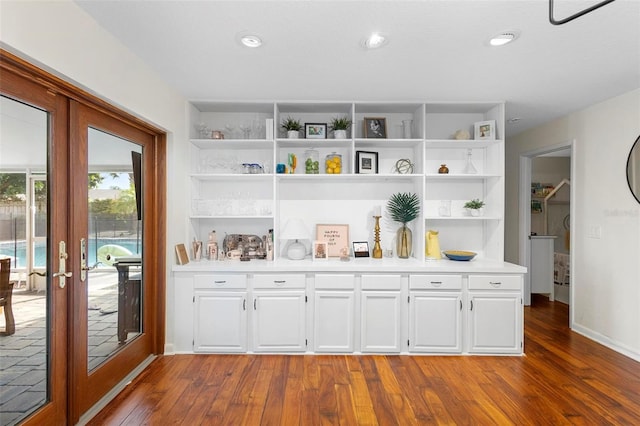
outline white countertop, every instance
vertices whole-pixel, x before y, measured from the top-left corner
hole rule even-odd
[[[474,259],[470,261],[453,261],[448,259],[423,261],[415,259],[394,259],[352,258],[348,261],[342,261],[338,259],[332,259],[320,261],[279,259],[275,261],[256,260],[244,261],[212,261],[204,260],[183,265],[174,265],[172,269],[173,274],[201,272],[227,272],[250,273],[275,272],[307,272],[311,273],[338,272],[378,273],[382,272],[399,273],[526,273],[527,269],[522,266],[506,262],[481,259]]]

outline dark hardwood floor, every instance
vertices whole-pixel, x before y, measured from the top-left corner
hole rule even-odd
[[[363,425],[461,424],[474,425],[497,424],[576,425],[640,425],[640,364],[568,330],[568,306],[536,297],[532,307],[525,307],[525,357],[457,356],[369,356],[183,355],[160,357],[91,421],[90,425],[261,425],[318,425],[322,424]]]

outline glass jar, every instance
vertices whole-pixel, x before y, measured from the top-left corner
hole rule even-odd
[[[304,152],[305,163],[304,161],[305,169],[305,174],[319,174],[319,152],[314,149],[309,149]]]
[[[328,174],[341,174],[342,170],[342,155],[333,152],[325,157],[325,172]]]

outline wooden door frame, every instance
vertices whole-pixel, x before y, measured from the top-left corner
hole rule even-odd
[[[43,101],[61,111],[52,117],[53,130],[52,143],[68,147],[70,136],[69,103],[73,100],[149,134],[153,137],[152,149],[144,153],[148,155],[143,171],[145,182],[145,214],[144,233],[147,237],[145,249],[145,279],[152,283],[153,291],[145,295],[150,303],[150,323],[144,326],[151,336],[150,350],[154,354],[161,354],[164,350],[166,323],[166,184],[166,133],[160,129],[111,105],[107,102],[88,92],[83,90],[5,50],[0,48],[0,68],[2,72],[2,91],[21,99],[38,94]],[[63,389],[67,402],[62,408],[49,403],[29,418],[25,424],[76,423],[81,414],[66,395],[73,386],[68,375],[69,346],[67,330],[74,325],[67,313],[71,307],[70,292],[65,289],[55,292],[56,302],[60,296],[64,299],[65,312],[51,312],[55,317],[51,324],[66,324],[64,345],[50,348],[52,355],[52,394]],[[61,149],[64,155],[51,157],[51,166],[63,168],[65,172],[65,182],[52,182],[50,187],[59,189],[55,196],[66,196],[73,190],[65,184],[68,180],[66,173],[73,174],[72,165],[68,163],[68,149]],[[70,223],[67,216],[53,217],[51,226]],[[58,256],[57,240],[52,255]],[[72,269],[74,263],[68,262],[67,270]],[[80,271],[72,270],[74,277]],[[60,364],[63,358],[65,365]],[[16,84],[21,81],[26,84]]]

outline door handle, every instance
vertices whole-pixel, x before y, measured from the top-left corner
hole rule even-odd
[[[68,257],[66,250],[66,245],[65,241],[59,241],[59,271],[53,274],[53,277],[60,279],[58,284],[60,288],[64,288],[66,284],[66,278],[72,278],[72,272],[66,272],[66,260]]]

